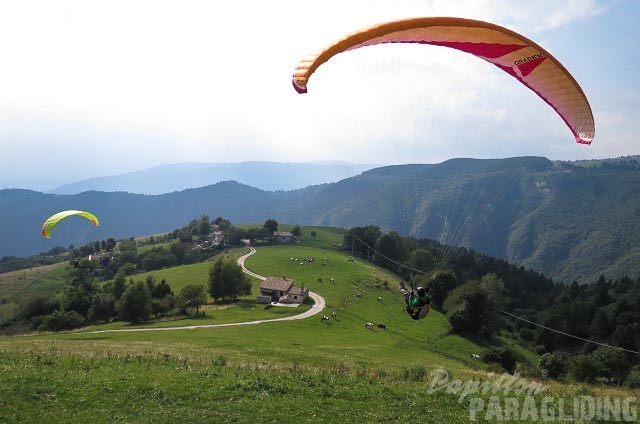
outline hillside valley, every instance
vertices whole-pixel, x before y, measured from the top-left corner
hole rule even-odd
[[[555,162],[537,156],[496,160],[456,159],[433,165],[408,165],[377,168],[338,182],[312,186],[297,190],[270,192],[232,181],[225,181],[204,187],[157,195],[89,191],[74,195],[57,195],[17,189],[0,191],[0,256],[26,256],[47,251],[57,245],[65,247],[110,237],[123,238],[166,232],[202,215],[221,216],[236,224],[264,222],[267,218],[303,225],[322,225],[348,228],[356,226],[375,225],[385,231],[393,230],[401,234],[433,239],[448,245],[463,246],[542,272],[555,280],[589,282],[604,274],[611,278],[628,275],[635,279],[640,273],[640,172],[636,162],[606,162],[595,164]],[[78,221],[64,223],[52,239],[44,240],[39,233],[42,222],[52,213],[65,209],[89,210],[100,217],[101,225],[95,228]]]

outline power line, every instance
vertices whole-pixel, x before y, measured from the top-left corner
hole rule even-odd
[[[573,335],[548,327],[536,323],[517,316],[502,310],[497,310],[504,314],[512,317],[518,320],[521,320],[530,324],[559,334],[577,339],[582,341],[591,343],[624,351],[640,355],[640,352],[606,344],[592,340]]]
[[[403,264],[396,261],[382,254],[370,246],[357,236],[354,234],[352,234],[353,237],[358,239],[361,243],[378,255],[391,262],[399,266],[418,273],[423,274],[427,274],[427,272],[416,269]]]

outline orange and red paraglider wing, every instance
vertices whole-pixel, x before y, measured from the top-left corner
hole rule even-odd
[[[300,93],[306,93],[308,80],[318,67],[337,54],[362,47],[379,44],[394,43],[416,43],[453,48],[473,55],[491,63],[508,73],[534,92],[555,110],[568,126],[578,143],[590,144],[595,134],[594,118],[586,96],[574,78],[556,58],[532,41],[517,33],[497,25],[481,21],[459,18],[437,17],[426,17],[387,22],[351,34],[331,45],[317,54],[308,57],[301,61],[295,69],[292,82],[295,89]]]

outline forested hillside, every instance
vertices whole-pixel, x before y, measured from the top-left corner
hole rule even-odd
[[[301,225],[325,225],[346,228],[375,224],[385,231],[394,230],[401,234],[433,239],[449,245],[460,245],[534,269],[556,280],[586,282],[593,282],[603,273],[609,278],[628,276],[635,278],[640,275],[640,170],[637,161],[605,161],[594,163],[552,162],[544,158],[527,157],[495,160],[456,159],[435,165],[407,165],[378,168],[339,182],[290,191],[267,192],[234,182],[222,182],[211,186],[154,196],[123,193],[86,192],[76,195],[53,195],[23,190],[0,190],[0,256],[25,256],[47,251],[57,245],[67,247],[110,237],[123,238],[169,231],[200,215],[223,216],[238,224],[262,222],[269,218]],[[97,228],[78,221],[63,224],[49,241],[40,236],[40,225],[50,214],[65,209],[88,209],[100,217],[101,225]]]

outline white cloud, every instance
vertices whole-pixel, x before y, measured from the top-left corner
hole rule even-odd
[[[379,46],[338,56],[312,76],[308,96],[297,95],[291,87],[290,76],[299,59],[358,28],[387,20],[418,16],[455,16],[487,20],[545,38],[545,30],[599,17],[603,9],[596,1],[542,1],[522,3],[504,0],[360,0],[326,0],[322,2],[260,1],[213,2],[202,0],[183,2],[154,0],[97,2],[85,0],[29,1],[0,3],[0,52],[4,64],[0,69],[0,160],[0,177],[19,170],[9,168],[19,154],[29,173],[29,160],[43,148],[71,146],[67,154],[54,153],[54,165],[66,170],[135,169],[159,163],[190,160],[205,161],[344,159],[354,161],[411,161],[425,157],[497,155],[504,151],[530,153],[529,146],[493,151],[473,141],[483,136],[496,145],[513,136],[515,128],[539,128],[540,122],[553,121],[548,137],[571,137],[550,108],[498,69],[455,50],[421,46]],[[23,146],[18,150],[4,146],[18,137]],[[93,152],[80,149],[92,139]],[[422,139],[429,139],[429,150],[423,147]]]

